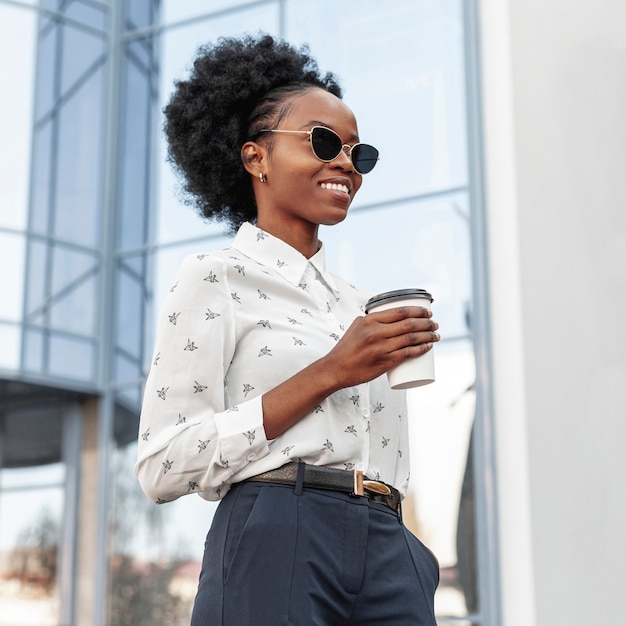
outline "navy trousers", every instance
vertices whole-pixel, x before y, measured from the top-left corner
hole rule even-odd
[[[386,506],[340,493],[305,488],[300,492],[291,486],[256,482],[246,482],[233,486],[218,508],[206,541],[203,564],[190,626],[437,626],[434,614],[434,595],[439,579],[437,558],[403,525],[399,516]]]

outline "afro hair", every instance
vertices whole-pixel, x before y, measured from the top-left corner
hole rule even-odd
[[[259,130],[275,121],[286,98],[295,93],[321,88],[340,98],[342,93],[334,74],[328,73],[322,76],[306,45],[298,49],[269,35],[261,34],[256,37],[249,35],[238,38],[221,38],[214,44],[208,44],[200,48],[188,80],[176,80],[174,93],[164,110],[165,118],[164,130],[168,141],[168,159],[182,179],[186,204],[194,206],[203,217],[227,222],[234,231],[245,221],[255,222],[257,213],[250,178],[241,161],[240,150],[245,141],[254,138]]]

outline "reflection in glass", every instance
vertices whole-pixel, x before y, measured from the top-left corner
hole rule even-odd
[[[360,1],[358,14],[350,3],[337,3],[331,0],[302,3],[292,0],[286,3],[287,38],[296,43],[309,42],[322,69],[331,71],[338,75],[345,92],[345,102],[355,110],[361,139],[376,146],[381,152],[380,162],[355,201],[355,207],[362,203],[382,202],[467,184],[462,3],[458,0],[435,2],[428,0],[397,0],[391,5],[374,0]]]
[[[120,216],[118,227],[118,245],[121,249],[144,245],[147,237],[147,222],[148,176],[150,169],[150,134],[152,130],[152,114],[153,106],[151,90],[151,75],[140,69],[128,55],[125,67],[125,104],[120,135],[123,146],[123,158],[120,170],[121,178]]]
[[[97,293],[98,261],[96,256],[82,251],[56,245],[52,250],[50,323],[54,328],[91,336],[95,331],[95,305]]]
[[[63,489],[57,488],[0,493],[0,614],[3,624],[20,624],[36,626],[58,625],[59,621],[60,605],[57,582],[58,572],[58,552],[61,528],[61,511],[63,503]]]
[[[55,376],[71,378],[88,382],[94,378],[95,366],[95,351],[92,341],[76,338],[63,336],[51,333],[49,339],[49,373]]]
[[[439,560],[441,577],[435,600],[437,616],[463,616],[476,611],[475,534],[473,523],[473,475],[468,460],[475,407],[473,351],[469,341],[440,342],[435,347],[436,383],[409,391],[409,425],[411,440],[411,480],[409,493],[403,507],[407,524],[433,551]]]
[[[62,422],[60,413],[51,403],[38,407],[24,401],[26,395],[34,395],[35,389],[19,389],[6,385],[0,395],[0,517],[0,623],[36,626],[58,625],[60,619],[59,574],[59,549],[63,519],[65,466],[61,461]]]
[[[61,64],[61,77],[60,96],[66,96],[67,92],[75,88],[91,74],[96,66],[102,64],[105,45],[104,39],[82,30],[70,24],[66,24],[63,29]]]
[[[102,30],[106,27],[107,21],[107,16],[105,8],[86,2],[80,0],[69,3],[64,10],[67,17],[80,22],[97,29]],[[131,4],[137,4],[136,2]]]
[[[124,626],[151,625],[183,626],[188,624],[197,587],[203,543],[212,518],[214,506],[194,495],[163,506],[156,506],[146,498],[135,479],[133,468],[136,458],[136,442],[137,417],[132,422],[134,428],[126,430],[127,438],[121,430],[116,440],[118,444],[113,460],[114,493],[115,497],[108,609],[108,623]],[[115,423],[130,421],[128,415],[118,410]]]
[[[102,91],[104,74],[102,66],[93,72],[77,93],[64,103],[60,110],[57,163],[57,177],[56,181],[54,233],[57,237],[85,245],[94,245],[96,241],[97,229],[99,222],[97,218],[99,206],[98,195],[102,173],[101,162],[101,140],[102,128],[100,122],[103,110]]]

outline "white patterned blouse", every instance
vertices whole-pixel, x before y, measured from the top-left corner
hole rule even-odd
[[[231,484],[294,461],[345,469],[362,469],[369,478],[392,484],[404,495],[409,479],[409,458],[405,392],[391,390],[386,377],[335,392],[281,436],[268,441],[263,426],[261,396],[330,351],[357,315],[361,315],[368,295],[326,271],[324,247],[309,260],[283,241],[247,223],[241,227],[229,249],[189,257],[183,262],[159,319],[154,357],[144,392],[136,472],[145,494],[160,504],[194,491],[210,501],[224,497]]]

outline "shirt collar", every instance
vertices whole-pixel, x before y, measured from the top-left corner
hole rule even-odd
[[[324,280],[333,291],[337,291],[336,285],[332,276],[326,270],[326,262],[324,245],[322,244],[318,252],[309,259],[285,242],[245,221],[239,229],[231,246],[261,264],[274,270],[296,287],[303,282],[303,277],[307,266],[310,262],[320,274]]]

